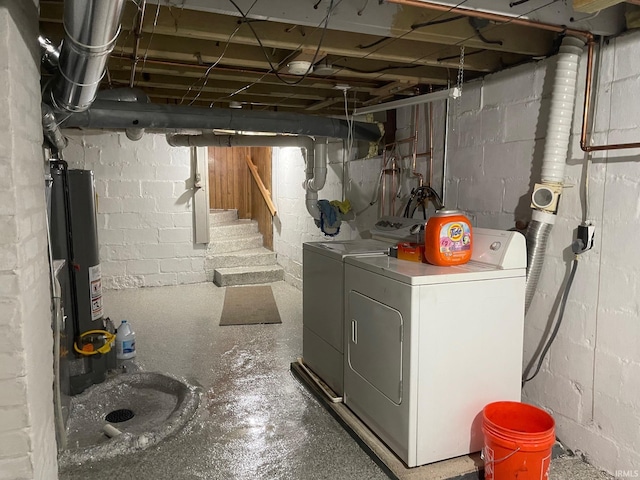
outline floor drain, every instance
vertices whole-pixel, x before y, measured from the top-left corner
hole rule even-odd
[[[127,421],[133,418],[135,415],[133,411],[128,409],[119,409],[111,412],[106,415],[105,420],[110,423],[119,423]]]

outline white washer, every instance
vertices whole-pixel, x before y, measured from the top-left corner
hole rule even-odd
[[[426,464],[478,451],[482,448],[481,411],[486,404],[500,400],[520,401],[523,340],[526,254],[524,237],[518,233],[474,228],[472,261],[462,266],[440,267],[387,257],[347,258],[345,262],[345,344],[344,403],[410,467]]]
[[[309,367],[339,395],[343,394],[344,298],[344,258],[355,256],[385,255],[392,244],[369,239],[358,240],[325,242],[309,242],[303,244],[303,361]]]

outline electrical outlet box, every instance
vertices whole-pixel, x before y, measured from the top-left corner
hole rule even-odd
[[[584,247],[581,253],[585,252],[589,250],[593,247],[594,243],[595,235],[595,225],[589,224],[584,224],[578,226],[577,238],[582,241]]]

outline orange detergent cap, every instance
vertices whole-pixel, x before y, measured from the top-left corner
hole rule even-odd
[[[94,347],[92,343],[91,345],[90,343],[88,344],[84,344],[82,348],[82,351],[87,352],[92,352],[94,351]]]

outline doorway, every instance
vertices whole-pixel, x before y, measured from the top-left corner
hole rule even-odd
[[[273,224],[272,217],[258,186],[252,175],[247,162],[247,158],[255,165],[259,176],[267,190],[271,192],[272,184],[271,180],[272,172],[272,149],[268,147],[208,147],[209,179],[209,197],[210,209],[237,209],[239,219],[253,219],[257,221],[259,231],[263,236],[265,247],[273,251]]]

